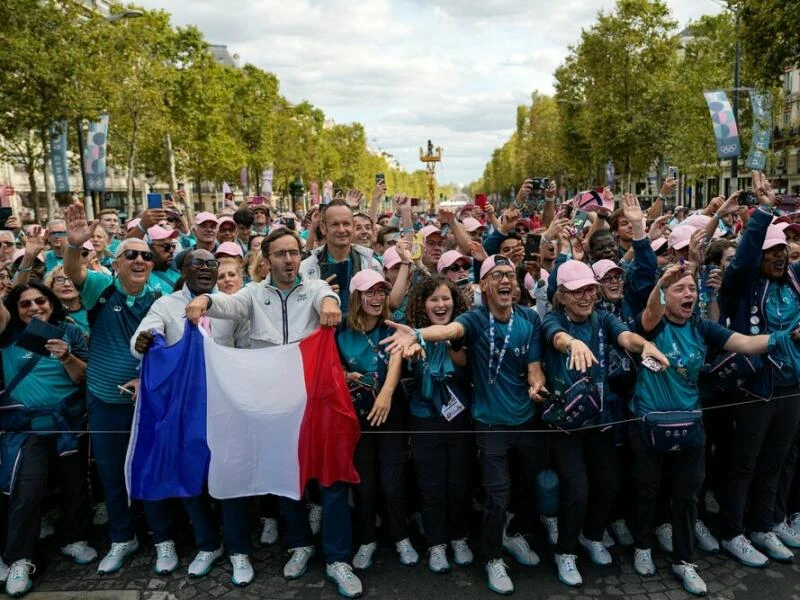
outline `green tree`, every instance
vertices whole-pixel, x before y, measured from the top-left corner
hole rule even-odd
[[[740,35],[743,45],[744,61],[748,70],[753,76],[753,82],[762,85],[773,85],[778,83],[785,69],[797,65],[800,60],[800,3],[796,1],[776,0],[728,0],[731,7],[739,12],[741,18]]]

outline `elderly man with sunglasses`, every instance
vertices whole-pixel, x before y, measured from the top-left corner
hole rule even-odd
[[[99,563],[98,572],[102,574],[117,571],[123,566],[125,559],[138,549],[133,516],[125,485],[124,468],[138,382],[138,360],[129,353],[119,351],[127,346],[138,326],[160,294],[147,283],[153,267],[153,254],[145,241],[136,237],[122,240],[115,252],[113,265],[117,278],[98,271],[89,271],[82,263],[80,254],[83,244],[91,238],[99,222],[87,223],[82,205],[76,204],[67,208],[67,234],[64,264],[65,275],[73,281],[88,312],[92,333],[89,346],[89,358],[86,378],[88,422],[94,456],[105,494],[111,547],[108,553]],[[157,557],[155,572],[168,573],[178,567],[178,561],[171,535],[171,512],[166,502],[143,502],[149,528],[153,530]]]

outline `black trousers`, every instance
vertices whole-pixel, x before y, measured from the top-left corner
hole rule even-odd
[[[594,541],[602,541],[603,533],[620,490],[622,467],[619,450],[615,447],[613,433],[595,430],[570,434],[553,433],[550,438],[550,456],[560,480],[559,531],[556,554],[575,554],[579,536],[582,531],[587,539]]]
[[[703,482],[705,474],[705,444],[676,452],[660,453],[647,446],[638,421],[629,425],[629,437],[633,458],[633,478],[635,485],[635,502],[630,526],[636,548],[643,549],[651,548],[654,531],[657,499],[663,471],[668,468],[671,476],[671,521],[673,532],[673,563],[691,562],[694,542],[694,526],[697,516],[695,496]]]
[[[48,475],[51,468],[56,472],[58,485],[61,491],[60,514],[56,529],[60,546],[88,539],[91,517],[88,482],[88,463],[86,455],[79,452],[60,457],[56,450],[56,436],[33,434],[25,442],[15,484],[9,502],[7,537],[4,556],[8,562],[33,558],[35,548],[38,541],[41,523],[42,502],[47,493]]]
[[[795,438],[786,461],[782,470],[779,482],[774,518],[774,522],[777,524],[796,513],[800,512],[800,470],[797,469],[798,456],[800,453],[800,431]]]
[[[745,531],[744,516],[750,489],[749,530],[757,532],[770,531],[775,524],[775,511],[781,472],[788,457],[800,423],[800,392],[797,387],[785,388],[776,388],[775,393],[776,398],[768,402],[760,402],[740,405],[733,408],[735,426],[733,448],[725,490],[721,500],[723,539],[732,539]],[[753,398],[742,393],[738,397],[741,402]]]
[[[474,438],[466,411],[449,422],[442,417],[424,419],[410,416],[410,444],[417,484],[421,493],[421,512],[428,547],[467,537],[471,484],[469,471]]]
[[[480,423],[476,424],[476,440],[479,448],[481,468],[486,496],[482,535],[482,552],[486,561],[503,558],[502,536],[511,494],[511,476],[509,466],[509,454],[515,451],[520,459],[520,491],[521,499],[518,510],[508,527],[508,534],[527,534],[532,533],[536,502],[536,476],[547,467],[546,434],[525,433],[520,431],[537,428],[534,420],[519,426],[491,426]]]
[[[381,513],[388,527],[392,541],[396,542],[408,537],[405,492],[405,473],[409,450],[407,433],[385,433],[362,422],[362,432],[354,453],[354,465],[361,479],[360,483],[353,487],[355,510],[355,514],[353,522],[356,544],[361,545],[376,542],[375,519],[378,512],[379,495],[383,497],[384,503]],[[388,423],[382,427],[391,431],[395,428]]]

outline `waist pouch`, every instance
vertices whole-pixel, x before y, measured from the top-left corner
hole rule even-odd
[[[700,447],[704,441],[701,410],[688,411],[650,412],[643,416],[640,424],[643,435],[648,446],[658,452],[675,452],[690,448]]]
[[[595,423],[602,408],[602,402],[600,390],[591,381],[587,376],[578,380],[564,392],[561,398],[551,401],[542,414],[542,418],[545,423],[555,428],[569,431],[582,428]]]
[[[704,366],[702,374],[703,382],[712,392],[721,393],[734,391],[740,387],[743,382],[755,375],[763,369],[763,362],[760,357],[730,352],[718,355]]]
[[[351,398],[357,415],[361,418],[365,418],[373,408],[376,397],[376,393],[374,388],[361,385],[351,386],[349,390]]]

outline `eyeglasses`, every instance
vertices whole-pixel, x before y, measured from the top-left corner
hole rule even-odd
[[[122,255],[126,260],[132,261],[141,256],[145,262],[152,262],[153,258],[153,253],[150,251],[128,249],[123,252]]]
[[[446,269],[447,272],[454,272],[469,271],[469,267],[467,264],[463,263],[456,263]]]
[[[372,288],[361,293],[368,298],[379,297],[385,297],[387,294],[387,290],[383,287],[379,287],[375,288]]]
[[[49,232],[49,236],[55,238],[63,238],[67,236],[67,232],[65,231],[51,231],[53,232]]]
[[[613,282],[619,282],[623,280],[623,276],[619,273],[615,273],[613,274],[607,275],[600,279],[601,283],[605,284]]]
[[[197,268],[201,268],[204,266],[210,269],[215,269],[219,267],[219,260],[215,259],[192,258],[189,264],[193,267]]]
[[[46,305],[50,301],[44,296],[41,296],[31,299],[18,300],[18,308],[26,310],[33,306],[34,304],[39,307]]]
[[[288,257],[294,259],[299,258],[301,254],[299,250],[279,250],[269,254],[270,256],[274,256],[280,259],[284,259],[284,260]]]
[[[165,252],[167,252],[174,251],[176,247],[176,244],[172,243],[170,244],[166,243],[164,244],[156,244],[156,246],[160,248]]]
[[[504,278],[513,283],[515,275],[514,271],[496,271],[489,275],[494,282],[501,282]]]
[[[587,296],[593,296],[597,294],[597,289],[595,285],[591,285],[575,290],[567,290],[568,294],[577,299],[583,298]]]
[[[55,276],[53,279],[53,284],[62,285],[66,283],[71,283],[71,281],[68,277],[64,276]]]
[[[516,232],[521,235],[527,235],[530,231],[529,229],[525,228],[516,228]]]

